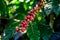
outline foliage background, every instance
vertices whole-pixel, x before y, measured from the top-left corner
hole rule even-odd
[[[16,30],[15,29],[19,24],[22,21],[24,20],[24,18],[27,14],[28,11],[30,11],[38,2],[40,2],[41,0],[0,0],[0,18],[1,18],[1,22],[0,22],[1,28],[0,28],[0,32],[2,32],[0,33],[2,35],[2,40],[9,40],[10,39],[11,40],[11,38],[14,39],[15,36],[16,34]],[[52,32],[53,29],[50,28],[50,26],[48,24],[45,24],[47,22],[46,19],[43,17],[46,16],[46,14],[44,14],[44,11],[46,12],[47,11],[42,8],[43,11],[42,12],[39,12],[39,14],[37,14],[35,20],[33,21],[33,23],[30,23],[30,25],[31,27],[28,27],[28,29],[27,29],[27,34],[26,34],[22,36],[22,39],[21,40],[26,40],[27,39],[28,40],[28,37],[30,40],[37,40],[35,38],[38,38],[38,40],[39,40],[40,38],[43,38],[41,40],[43,39],[43,40],[49,40],[51,35],[52,35],[53,32]],[[50,0],[51,1],[47,0],[47,3],[50,3],[53,7],[52,8],[56,15],[56,17],[59,15],[60,12],[60,9],[59,8],[60,8],[60,0]],[[33,29],[34,31],[31,30],[31,27],[33,27]],[[33,32],[35,32],[33,36]],[[52,2],[52,4],[50,2]],[[39,31],[41,32],[39,33]],[[35,36],[35,38],[33,38]],[[25,37],[27,38],[25,39]],[[37,24],[35,25],[35,24]],[[32,33],[30,34],[30,33]],[[50,9],[49,9],[50,10]],[[51,13],[51,12],[50,12]],[[48,15],[49,16],[49,15]],[[33,26],[34,26],[34,27]],[[38,33],[38,34],[37,33]],[[36,35],[37,34],[37,35]],[[31,35],[31,36],[30,36]],[[26,36],[27,36],[27,37]]]

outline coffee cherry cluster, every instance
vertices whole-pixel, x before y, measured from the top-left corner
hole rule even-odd
[[[42,5],[43,4],[39,2],[36,7],[32,9],[32,10],[28,12],[28,16],[25,17],[25,20],[28,21],[33,21],[36,15],[39,11],[39,10]]]
[[[32,21],[34,20],[33,16],[28,15],[28,16],[25,17],[25,20],[27,21],[31,20],[29,21]]]
[[[18,26],[26,28],[28,27],[28,22],[26,21],[22,22],[20,22],[22,23]]]
[[[28,21],[33,21],[35,17],[35,13],[34,12],[36,11],[33,10],[29,12],[28,11],[28,16],[25,17],[25,20]]]
[[[19,24],[20,28],[21,29],[16,28],[16,31],[19,31],[20,29],[20,32],[24,32],[27,28],[28,27],[28,23],[29,21],[33,21],[36,15],[39,11],[42,5],[42,1],[40,4],[40,2],[36,5],[37,6],[32,9],[32,10],[28,12],[28,16],[27,16],[23,19],[26,21],[24,21]]]
[[[21,31],[19,32],[24,32],[28,26],[28,22],[26,21],[24,21],[19,24],[20,28],[16,27],[16,31],[18,32]]]

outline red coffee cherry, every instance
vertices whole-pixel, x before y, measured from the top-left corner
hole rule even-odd
[[[27,28],[28,26],[28,22],[26,21],[22,22],[21,21],[20,27],[24,27]]]
[[[19,28],[16,28],[17,33],[19,30]]]
[[[30,15],[28,15],[27,18],[28,20],[30,17]]]
[[[27,28],[28,27],[28,23],[27,25],[24,25],[24,28]]]
[[[38,5],[38,7],[41,7],[42,5],[43,4],[39,2]]]
[[[33,14],[32,15],[35,19],[35,14]]]
[[[33,16],[33,13],[29,13],[28,15]]]
[[[28,24],[28,22],[26,21],[23,22],[26,24]]]
[[[26,29],[27,28],[22,27],[21,32],[24,32]]]
[[[34,19],[34,17],[32,16],[30,16],[30,21],[33,21]]]
[[[26,21],[23,22],[23,27],[27,28],[28,26],[28,22]]]
[[[32,15],[33,13],[32,12],[28,12],[28,15]]]
[[[20,27],[23,27],[23,24],[20,24]]]

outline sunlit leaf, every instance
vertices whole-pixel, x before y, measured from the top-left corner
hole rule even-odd
[[[40,31],[38,30],[38,26],[35,24],[32,25],[32,24],[28,27],[27,32],[27,34],[30,39],[31,40],[40,40]]]
[[[24,2],[24,0],[19,0],[20,2]]]
[[[31,6],[33,3],[33,1],[31,1],[30,4]]]
[[[27,9],[27,4],[24,4],[24,7],[26,11]]]

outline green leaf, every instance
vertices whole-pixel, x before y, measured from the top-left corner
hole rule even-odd
[[[27,4],[24,4],[25,11],[26,9],[27,11],[27,6],[28,8]]]
[[[31,1],[30,4],[31,5],[35,2]]]
[[[16,9],[20,8],[18,7],[20,6],[16,6]]]
[[[2,40],[9,40],[9,38],[14,37],[16,33],[15,29],[16,27],[17,25],[18,27],[19,22],[15,22],[11,20],[10,21],[8,24],[8,26],[7,24],[5,29],[4,30],[4,31],[3,35],[5,32],[5,36],[2,37]]]
[[[0,12],[2,17],[6,18],[8,15],[8,8],[4,0],[0,0],[1,1],[0,4]]]
[[[19,4],[21,2],[17,1],[16,4]]]
[[[30,39],[31,40],[40,40],[40,31],[38,30],[38,26],[34,23],[35,24],[30,23],[32,24],[28,27],[27,32],[27,34]]]
[[[50,36],[51,38],[52,33],[53,33],[51,28],[47,25],[42,23],[41,24],[37,23],[39,24],[39,28],[41,36],[42,39],[45,40],[49,40]]]
[[[49,40],[49,35],[45,34],[42,38],[44,39],[42,40]]]
[[[18,1],[12,1],[9,3],[17,5],[21,3]]]

